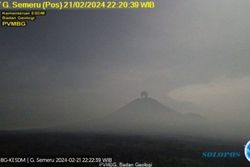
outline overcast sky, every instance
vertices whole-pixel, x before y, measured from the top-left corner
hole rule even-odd
[[[77,119],[87,119],[112,112],[123,105],[138,97],[142,90],[147,90],[150,96],[155,98],[164,104],[168,103],[167,99],[170,97],[180,102],[189,102],[198,107],[215,112],[248,112],[250,106],[249,102],[250,96],[250,30],[250,1],[246,0],[157,0],[157,8],[149,10],[93,10],[49,11],[46,17],[40,17],[34,22],[30,22],[27,28],[0,28],[0,116],[1,128],[32,127],[51,126],[68,122]]]

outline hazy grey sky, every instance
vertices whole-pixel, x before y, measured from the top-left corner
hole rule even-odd
[[[156,9],[150,10],[99,10],[49,11],[47,17],[39,17],[36,22],[30,23],[27,28],[0,29],[0,120],[2,128],[13,127],[29,127],[53,125],[69,122],[76,118],[87,119],[98,114],[110,113],[126,103],[137,97],[142,90],[147,90],[151,96],[160,100],[163,104],[167,104],[168,95],[178,101],[190,102],[207,110],[211,109],[218,111],[224,110],[228,112],[234,112],[237,106],[238,112],[249,110],[250,89],[249,82],[250,74],[249,57],[250,35],[250,1],[246,0],[158,0]]]

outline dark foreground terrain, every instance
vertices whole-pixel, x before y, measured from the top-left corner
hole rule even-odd
[[[119,164],[119,162],[130,163],[140,162],[153,163],[154,167],[218,167],[241,167],[250,166],[250,163],[244,158],[244,143],[230,142],[215,140],[211,141],[204,139],[193,139],[190,137],[178,137],[180,138],[152,136],[148,137],[142,136],[137,136],[101,134],[65,133],[39,132],[0,132],[0,158],[7,157],[38,157],[42,158],[65,157],[110,157]],[[0,166],[49,166],[64,166],[68,167],[75,166],[99,166],[98,164],[92,163],[35,163],[31,164],[21,163],[5,163],[1,162]],[[208,151],[234,151],[242,153],[239,158],[206,158],[202,157],[202,153]]]

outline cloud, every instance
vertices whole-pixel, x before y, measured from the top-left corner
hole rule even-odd
[[[217,79],[208,83],[200,84],[194,84],[179,88],[172,91],[169,94],[170,97],[176,100],[190,102],[198,106],[212,111],[233,113],[238,112],[247,112],[250,108],[249,100],[250,98],[250,75],[245,77],[237,78],[223,78]]]

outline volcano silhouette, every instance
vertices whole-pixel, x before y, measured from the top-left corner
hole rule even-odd
[[[145,91],[141,93],[141,97],[134,100],[122,107],[116,111],[102,118],[91,123],[91,126],[89,123],[90,129],[94,129],[100,131],[125,132],[144,132],[142,133],[149,132],[149,133],[156,132],[160,132],[164,131],[170,132],[183,130],[183,128],[187,129],[187,127],[193,128],[193,122],[201,122],[202,118],[194,114],[184,114],[180,113],[169,107],[162,104],[156,100],[148,96],[148,95]]]
[[[165,106],[156,100],[152,98],[148,97],[144,97],[142,98],[138,98],[134,100],[128,104],[122,107],[115,112],[109,115],[108,114],[109,119],[118,120],[124,122],[128,121],[129,122],[132,120],[142,121],[151,120],[156,118],[159,116],[172,116],[170,117],[180,116],[180,114],[173,109],[169,107]]]

